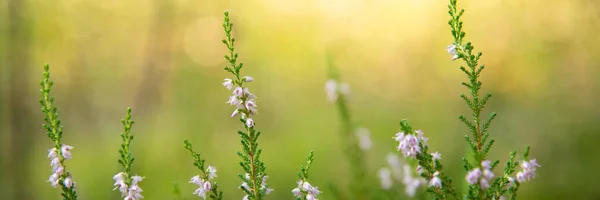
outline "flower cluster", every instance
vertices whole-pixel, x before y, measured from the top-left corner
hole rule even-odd
[[[206,199],[206,195],[212,190],[213,186],[210,181],[216,177],[217,177],[216,172],[217,171],[215,167],[209,165],[207,169],[205,170],[208,172],[206,176],[207,176],[206,179],[201,178],[199,175],[197,175],[191,178],[190,183],[192,183],[196,184],[199,188],[194,191],[193,194],[195,194],[202,198]]]
[[[300,179],[297,183],[297,188],[293,189],[292,192],[295,197],[308,200],[317,200],[317,196],[322,192],[318,190],[318,187],[313,187],[309,182],[301,180]]]
[[[532,159],[534,160],[525,161],[524,159],[521,163],[521,165],[522,171],[518,172],[516,176],[517,181],[520,183],[525,182],[531,179],[535,178],[536,174],[536,168],[542,166],[538,165],[536,159]]]
[[[129,179],[128,181],[128,174],[127,174],[123,172],[120,172],[114,176],[113,179],[115,182],[114,186],[116,187],[112,190],[117,190],[117,189],[121,192],[121,196],[124,197],[124,200],[136,200],[143,199],[143,197],[140,192],[144,191],[139,187],[138,183],[141,182],[144,177],[138,176],[132,176],[130,181]]]
[[[343,95],[348,95],[350,92],[350,86],[346,83],[338,83],[338,81],[331,79],[327,81],[325,85],[325,89],[328,101],[332,102],[336,102],[338,99],[340,94]]]
[[[368,129],[364,128],[359,128],[356,132],[356,136],[357,138],[359,143],[359,147],[364,151],[366,151],[370,149],[372,145],[372,143],[370,137],[370,132]]]
[[[274,189],[268,187],[266,180],[268,179],[268,176],[263,176],[262,179],[260,189],[263,192],[267,195],[271,193]],[[250,174],[246,173],[243,177],[247,180],[243,182],[242,183],[240,187],[241,188],[243,188],[248,191],[252,191],[253,189],[249,186],[247,182],[251,180]],[[243,198],[243,200],[247,200],[249,199],[249,195],[245,195]]]
[[[405,134],[404,132],[400,132],[396,134],[394,138],[399,144],[397,148],[398,150],[402,152],[405,157],[409,157],[416,158],[416,155],[421,153],[421,149],[420,144],[421,142],[424,146],[428,144],[427,143],[428,138],[424,137],[424,133],[420,130],[416,130],[417,135],[409,134]]]
[[[64,160],[68,160],[72,158],[71,150],[74,147],[67,145],[62,144],[59,152],[57,148],[53,148],[48,151],[48,155],[47,157],[51,160],[50,164],[52,168],[52,174],[47,181],[50,182],[51,186],[56,188],[60,184],[61,178],[65,172],[65,168],[62,163],[59,154],[63,157]],[[63,181],[63,185],[69,188],[73,187],[75,183],[72,180],[71,174],[67,172],[67,177]]]
[[[474,184],[479,183],[480,187],[484,189],[489,188],[492,181],[495,176],[491,169],[492,162],[488,160],[485,160],[481,162],[481,169],[479,168],[472,169],[472,170],[468,172],[465,178],[468,183],[470,184]]]
[[[254,123],[250,116],[251,115],[256,115],[257,111],[256,96],[250,92],[248,88],[243,88],[239,86],[233,90],[232,95],[226,103],[227,103],[236,107],[235,111],[231,115],[231,119],[241,113],[243,119],[246,119],[246,125],[249,127],[253,127]],[[234,81],[231,79],[224,79],[223,85],[230,91],[234,86]],[[243,82],[250,82],[254,80],[252,77],[247,76],[243,78]]]

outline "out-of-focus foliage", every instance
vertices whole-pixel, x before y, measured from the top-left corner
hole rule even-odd
[[[396,149],[392,137],[398,130],[398,121],[405,117],[429,135],[429,144],[443,154],[446,171],[455,181],[464,178],[460,157],[467,151],[463,138],[468,131],[456,117],[469,111],[458,96],[465,91],[460,83],[464,78],[456,63],[452,63],[444,49],[452,40],[448,33],[446,2],[429,0],[334,0],[170,1],[7,0],[0,5],[0,114],[0,199],[56,199],[59,193],[46,182],[48,173],[47,149],[53,145],[45,136],[38,104],[42,64],[51,63],[53,67],[55,105],[59,107],[64,130],[63,142],[75,147],[69,167],[77,182],[78,196],[82,199],[118,199],[120,195],[112,190],[112,176],[120,170],[116,151],[120,143],[122,109],[130,105],[136,112],[136,142],[130,146],[137,156],[133,170],[146,177],[141,184],[147,199],[175,199],[172,189],[176,183],[185,197],[191,197],[195,187],[186,181],[197,172],[181,142],[185,137],[195,144],[196,150],[219,169],[219,186],[229,198],[244,196],[239,189],[238,164],[239,139],[236,133],[239,121],[230,119],[231,109],[225,102],[230,93],[220,84],[226,76],[221,18],[223,11],[231,7],[238,50],[244,63],[244,73],[254,77],[253,90],[262,109],[256,119],[261,129],[262,159],[269,168],[269,183],[275,190],[268,199],[292,199],[291,190],[296,187],[296,168],[302,164],[307,150],[314,149],[319,159],[311,167],[311,184],[322,186],[324,199],[334,198],[326,186],[331,181],[343,184],[347,179],[347,167],[338,167],[344,160],[339,135],[339,121],[335,106],[327,102],[323,89],[327,76],[327,55],[331,55],[344,78],[353,88],[350,103],[354,120],[371,130],[374,146],[365,154],[371,176],[375,182],[377,168],[385,165],[385,154]],[[595,180],[600,176],[600,149],[596,144],[600,139],[600,107],[597,103],[600,96],[600,2],[588,0],[560,1],[533,0],[529,1],[469,1],[460,3],[470,13],[463,18],[468,36],[485,55],[479,61],[487,66],[481,78],[484,83],[483,93],[491,92],[495,95],[486,108],[499,114],[489,132],[497,143],[488,158],[506,160],[506,152],[531,144],[532,154],[542,167],[537,178],[519,189],[520,199],[588,199],[600,196]]]

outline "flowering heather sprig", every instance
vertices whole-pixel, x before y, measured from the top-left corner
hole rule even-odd
[[[259,159],[262,151],[258,146],[258,138],[261,134],[255,130],[255,123],[252,116],[257,114],[256,96],[250,92],[248,88],[244,87],[244,83],[253,81],[254,79],[248,76],[241,76],[240,71],[244,63],[237,63],[238,54],[235,51],[235,39],[231,36],[233,25],[230,21],[228,10],[224,14],[224,20],[223,27],[227,38],[222,41],[230,52],[224,58],[230,63],[224,69],[232,74],[235,77],[225,79],[223,85],[229,90],[234,89],[232,95],[227,103],[236,107],[231,116],[232,118],[241,114],[240,120],[243,124],[245,130],[237,131],[241,138],[243,152],[236,152],[242,159],[240,165],[247,175],[237,174],[244,181],[240,188],[247,194],[243,199],[254,200],[260,200],[273,190],[266,184],[267,177],[265,164]]]
[[[538,166],[536,161],[525,161],[529,152],[528,146],[523,158],[522,166],[524,171],[517,173],[517,183],[515,184],[515,178],[511,176],[519,162],[515,162],[515,157],[516,151],[512,152],[505,168],[503,177],[495,178],[492,171],[499,161],[487,161],[486,158],[494,142],[494,139],[488,141],[489,134],[488,129],[496,116],[496,112],[492,112],[487,120],[482,123],[481,114],[491,94],[481,97],[479,93],[482,83],[479,78],[485,65],[479,65],[479,60],[483,54],[480,51],[475,55],[473,51],[474,47],[470,42],[463,42],[466,33],[462,31],[463,23],[461,19],[465,9],[457,10],[457,0],[450,0],[449,7],[449,14],[451,18],[448,23],[450,25],[453,38],[453,43],[445,49],[452,55],[452,60],[460,59],[464,61],[467,67],[461,66],[460,68],[467,76],[470,81],[461,83],[468,88],[470,92],[470,98],[462,93],[461,97],[472,111],[473,120],[469,120],[462,115],[458,117],[469,129],[472,133],[472,136],[465,135],[465,139],[473,153],[473,159],[475,163],[479,163],[482,167],[473,167],[467,158],[463,158],[464,168],[468,172],[465,178],[470,185],[468,193],[464,198],[475,199],[499,199],[508,190],[509,197],[513,200],[516,196],[516,192],[519,186],[519,182],[523,182],[535,176],[535,167]]]
[[[41,111],[45,114],[44,119],[46,123],[42,125],[46,131],[46,135],[54,142],[54,148],[48,150],[48,157],[51,161],[50,164],[52,168],[52,174],[47,181],[54,187],[60,186],[62,190],[62,196],[64,200],[73,200],[77,199],[75,182],[73,182],[72,175],[66,168],[65,161],[71,159],[72,157],[71,151],[73,147],[61,143],[63,126],[58,116],[57,108],[53,106],[54,98],[50,94],[53,83],[50,79],[50,72],[49,65],[45,63],[44,68],[43,79],[40,83],[42,96],[39,101],[42,107]]]
[[[114,184],[115,188],[112,190],[116,190],[118,189],[121,194],[121,197],[124,197],[124,200],[135,200],[144,199],[140,192],[144,191],[139,187],[139,183],[145,178],[137,175],[133,176],[131,172],[132,165],[135,159],[131,152],[130,145],[134,137],[131,132],[132,125],[135,123],[131,118],[131,108],[127,108],[127,113],[126,118],[121,120],[122,124],[124,128],[124,132],[120,135],[123,141],[119,150],[120,157],[118,161],[124,169],[124,171],[120,172],[113,176]]]
[[[427,144],[428,138],[424,136],[424,132],[420,130],[413,131],[412,127],[410,125],[406,120],[402,120],[400,123],[401,132],[397,133],[394,138],[399,144],[397,148],[406,157],[416,159],[418,162],[417,171],[421,177],[425,178],[430,183],[427,191],[433,194],[436,199],[458,199],[455,190],[452,185],[452,181],[450,177],[444,175],[442,171],[441,156],[438,152],[430,154],[429,152],[429,147]],[[408,186],[411,186],[407,183],[404,183]]]
[[[368,188],[366,184],[366,167],[364,151],[370,147],[370,138],[359,135],[355,135],[355,126],[352,121],[348,105],[347,106],[350,92],[350,87],[347,83],[341,82],[336,67],[330,61],[329,66],[330,79],[325,84],[325,90],[328,101],[336,104],[340,116],[341,126],[341,130],[340,132],[344,147],[344,152],[349,166],[352,179],[347,189],[351,192],[354,199],[366,199],[370,196]],[[346,199],[350,197],[337,196],[340,199]]]
[[[199,188],[194,191],[193,193],[204,199],[206,199],[207,194],[210,193],[209,197],[214,200],[221,200],[223,197],[223,192],[218,190],[218,183],[210,181],[216,177],[217,177],[216,171],[218,171],[214,167],[209,165],[206,169],[205,166],[205,160],[201,158],[200,154],[196,152],[192,149],[192,144],[188,140],[184,140],[184,147],[189,150],[191,154],[194,159],[193,165],[197,167],[202,173],[191,178],[190,183],[196,184]]]
[[[312,150],[311,150],[307,158],[307,162],[306,166],[304,165],[301,166],[301,171],[297,173],[300,179],[297,183],[297,187],[295,188],[291,191],[296,198],[298,200],[317,200],[317,196],[322,193],[321,192],[318,188],[313,186],[308,182],[309,174],[308,172],[312,163],[314,160],[314,154]]]

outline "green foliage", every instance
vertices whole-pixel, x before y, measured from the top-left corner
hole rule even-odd
[[[246,178],[244,174],[237,174],[249,187],[248,189],[244,187],[240,187],[246,194],[249,200],[261,200],[266,194],[269,189],[267,184],[263,182],[266,176],[266,168],[264,164],[260,159],[262,151],[258,146],[258,139],[261,133],[254,129],[255,125],[249,126],[247,123],[252,113],[248,108],[237,108],[242,115],[240,121],[242,122],[245,129],[237,132],[241,136],[242,152],[237,152],[237,155],[243,160],[239,163],[245,173],[249,175],[249,179]],[[240,70],[244,67],[242,63],[237,64],[238,55],[235,51],[235,39],[232,35],[233,23],[230,21],[229,12],[224,12],[224,18],[223,27],[227,38],[222,41],[229,51],[229,55],[225,55],[225,59],[229,62],[230,66],[225,66],[225,71],[229,72],[235,76],[232,84],[244,89],[243,82],[250,82],[241,77]],[[250,98],[246,95],[242,95],[241,100],[242,102],[246,102]]]
[[[299,178],[304,181],[307,181],[309,177],[309,175],[308,173],[312,163],[314,160],[314,152],[311,150],[309,153],[309,154],[306,159],[306,165],[301,165],[301,171],[299,172],[298,173]]]
[[[127,110],[126,118],[121,120],[124,130],[124,132],[120,134],[123,142],[120,147],[119,151],[120,157],[118,162],[124,169],[125,183],[129,186],[131,185],[132,181],[131,171],[132,165],[135,159],[131,152],[130,145],[134,137],[131,132],[132,127],[135,122],[131,118],[131,113],[132,111],[130,107],[128,107]]]
[[[74,184],[69,187],[65,186],[64,180],[72,175],[68,172],[64,163],[65,159],[60,151],[63,144],[61,142],[63,134],[63,126],[59,118],[57,108],[53,105],[54,101],[54,97],[50,95],[53,83],[50,79],[50,67],[47,63],[44,66],[43,78],[39,85],[43,88],[40,91],[42,95],[41,99],[39,101],[42,107],[42,111],[44,114],[44,118],[45,124],[42,125],[46,131],[46,135],[54,142],[54,148],[58,151],[57,155],[60,161],[60,165],[64,167],[62,174],[60,176],[58,181],[62,191],[61,195],[63,198],[63,200],[76,200],[77,196]]]

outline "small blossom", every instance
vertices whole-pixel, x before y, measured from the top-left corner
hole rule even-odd
[[[325,85],[325,89],[327,97],[327,100],[331,102],[336,102],[338,98],[337,87],[337,81],[332,79],[330,80],[328,80]]]
[[[439,176],[439,172],[436,171],[433,175],[433,176],[429,184],[429,185],[437,188],[441,188],[442,186],[442,182],[440,178],[437,176]]]
[[[47,157],[51,159],[57,158],[58,156],[56,148],[53,148],[48,150],[48,155]]]
[[[431,154],[434,161],[436,160],[440,160],[441,158],[441,154],[438,152],[433,153]]]
[[[228,90],[231,90],[233,86],[233,82],[232,79],[224,79],[224,82],[222,83],[224,87],[225,86]]]
[[[294,188],[292,191],[293,195],[298,198],[301,198],[302,197],[302,193],[300,188]]]
[[[387,190],[392,188],[393,180],[392,182],[391,175],[391,171],[387,168],[383,168],[378,171],[378,174],[381,182],[381,186],[382,188]]]
[[[60,178],[60,174],[54,173],[49,177],[49,178],[47,182],[50,182],[51,186],[55,188],[59,185]]]
[[[68,188],[72,188],[70,187],[74,186],[74,181],[73,183],[72,178],[73,177],[69,176],[63,181],[63,184]]]
[[[473,184],[477,183],[481,176],[481,170],[478,168],[476,168],[468,172],[465,179],[469,184]]]
[[[246,94],[247,100],[252,100],[256,99],[256,96],[250,92],[248,88],[244,88],[243,94],[244,92],[245,96]]]
[[[246,109],[250,110],[248,111],[256,110],[257,105],[256,104],[255,102],[251,101],[246,101],[245,105]]]
[[[447,45],[446,50],[449,54],[453,56],[452,59],[452,61],[456,60],[460,56],[458,56],[456,48],[457,46],[453,44],[448,46]]]
[[[252,118],[248,118],[247,120],[246,118],[246,126],[249,127],[249,128],[254,126],[254,123]]]
[[[492,162],[488,160],[483,160],[481,164],[484,169],[491,169],[492,163]]]
[[[532,159],[534,160],[525,161],[521,161],[521,165],[522,171],[518,172],[516,176],[517,181],[520,183],[528,181],[531,179],[535,178],[536,174],[536,168],[538,167],[542,167],[537,163],[536,159]]]
[[[255,78],[248,76],[246,76],[242,79],[246,82],[252,82],[254,79]]]
[[[370,137],[370,133],[368,129],[364,128],[360,128],[357,132],[356,135],[358,138],[360,148],[364,151],[368,150],[371,148],[372,144]]]
[[[235,111],[231,114],[231,118],[235,117],[236,116],[240,113],[239,109],[238,109],[234,110]]]
[[[70,151],[71,150],[74,148],[72,146],[66,145],[63,144],[61,148],[61,152],[65,160],[68,160],[72,158],[72,155]]]
[[[481,179],[480,182],[480,187],[484,189],[486,189],[490,187],[489,181],[486,179]]]
[[[401,151],[405,157],[410,157],[415,158],[417,154],[421,153],[421,149],[419,145],[419,140],[415,136],[411,134],[408,134],[404,136],[402,142],[401,140],[397,148],[397,149]]]
[[[229,100],[225,103],[229,103],[228,104],[236,106],[238,108],[240,108],[242,105],[242,101],[237,96],[233,95],[234,96],[230,96]]]
[[[215,167],[209,165],[207,169],[208,175],[208,180],[211,180],[215,178],[216,177],[217,177],[216,171],[217,173],[217,171]]]
[[[243,89],[240,87],[236,87],[233,92],[233,95],[239,97],[241,97],[243,94]]]

